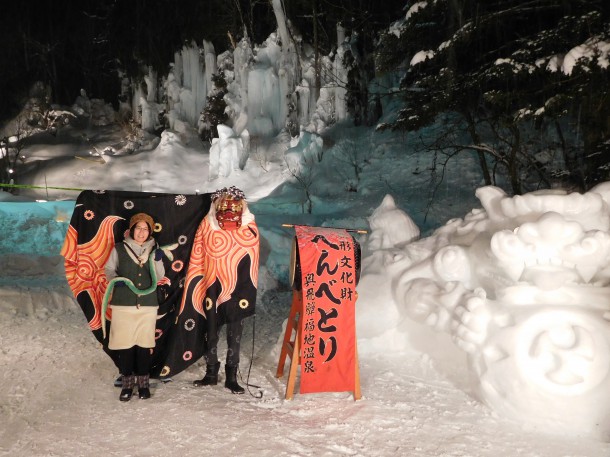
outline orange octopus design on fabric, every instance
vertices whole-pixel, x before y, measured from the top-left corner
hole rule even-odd
[[[259,250],[258,229],[254,221],[236,230],[228,231],[213,228],[205,217],[197,230],[186,276],[185,289],[186,291],[193,280],[202,277],[194,289],[192,295],[192,301],[194,309],[205,317],[203,303],[207,289],[218,279],[222,287],[222,291],[217,300],[216,307],[229,300],[237,285],[237,268],[240,261],[246,256],[250,256],[250,276],[252,283],[256,288],[258,277]],[[184,308],[187,294],[182,299],[180,310],[180,315]]]
[[[70,225],[60,253],[65,259],[66,278],[75,298],[83,291],[88,293],[94,306],[95,314],[88,324],[91,330],[101,329],[101,306],[108,282],[105,275],[104,268],[114,245],[114,239],[113,228],[115,223],[123,218],[116,216],[108,216],[102,222],[96,235],[89,242],[77,245],[77,231]]]

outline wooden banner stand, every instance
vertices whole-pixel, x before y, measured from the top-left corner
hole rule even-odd
[[[291,400],[294,395],[294,390],[298,368],[300,364],[300,355],[301,323],[303,308],[302,296],[301,291],[293,290],[293,298],[288,320],[283,341],[276,374],[277,379],[283,377],[286,357],[290,357],[291,360],[285,396],[285,400]],[[361,397],[358,356],[356,346],[356,353],[354,358],[355,384],[353,395],[355,400],[359,400]]]

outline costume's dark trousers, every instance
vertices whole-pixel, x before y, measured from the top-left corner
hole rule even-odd
[[[239,320],[239,321],[227,323],[226,326],[227,350],[226,361],[226,366],[235,367],[239,365],[240,357],[240,351],[241,339],[243,328],[243,320]],[[214,365],[219,362],[218,357],[217,347],[219,339],[219,335],[221,327],[217,327],[215,331],[208,332],[207,339],[207,349],[204,355],[207,365]]]
[[[143,348],[138,346],[134,346],[128,349],[118,350],[119,356],[119,369],[121,374],[127,376],[132,375],[141,376],[148,375],[150,371],[152,360],[151,348]]]

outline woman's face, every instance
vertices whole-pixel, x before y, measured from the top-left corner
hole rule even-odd
[[[149,238],[150,234],[148,226],[146,222],[141,221],[136,224],[134,231],[134,239],[138,244],[142,244]]]

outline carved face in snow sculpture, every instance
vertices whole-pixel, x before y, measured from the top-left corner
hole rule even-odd
[[[485,209],[473,211],[462,220],[450,221],[437,235],[441,246],[424,261],[410,267],[398,279],[395,297],[411,318],[449,334],[457,345],[470,354],[470,367],[478,380],[478,393],[485,402],[500,414],[523,422],[545,427],[549,431],[610,437],[610,418],[605,407],[610,399],[610,199],[603,191],[594,189],[586,194],[546,191],[510,197],[496,187],[485,187],[476,192]]]

